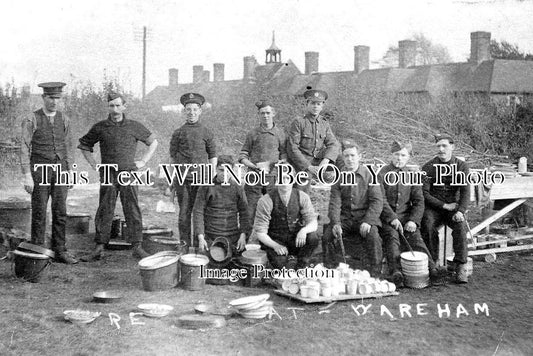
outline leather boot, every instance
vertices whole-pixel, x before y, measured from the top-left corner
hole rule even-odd
[[[104,249],[105,244],[97,244],[95,248],[91,253],[81,257],[80,260],[84,262],[91,262],[100,260],[102,258],[102,254]]]
[[[147,257],[151,255],[145,251],[142,247],[140,243],[136,243],[134,244],[133,245],[132,252],[132,256],[137,259],[142,259]]]

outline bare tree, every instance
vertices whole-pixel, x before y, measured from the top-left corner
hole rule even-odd
[[[416,65],[422,65],[446,63],[451,62],[451,57],[446,47],[440,44],[433,43],[432,40],[427,37],[422,33],[417,33],[412,35],[412,39],[417,42],[417,52]],[[399,50],[397,45],[394,45],[389,47],[389,48],[379,63],[383,67],[397,67],[398,65]]]
[[[490,45],[490,51],[492,58],[497,59],[525,60],[533,60],[533,54],[528,53],[521,51],[516,44],[512,44],[504,40],[501,41],[491,40]]]

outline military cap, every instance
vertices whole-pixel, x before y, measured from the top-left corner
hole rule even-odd
[[[125,101],[124,97],[120,94],[116,92],[109,92],[107,95],[107,101],[109,102],[114,100],[118,98],[121,98],[123,103],[125,103]]]
[[[221,166],[225,164],[228,165],[233,166],[234,164],[234,158],[230,155],[220,155],[217,160],[217,166]]]
[[[61,98],[62,96],[62,89],[66,84],[67,83],[59,82],[44,82],[46,83],[41,83],[37,86],[43,88],[43,95],[44,95],[56,98]]]
[[[397,152],[403,149],[404,148],[406,148],[410,155],[412,151],[412,145],[410,142],[402,143],[404,142],[394,141],[392,142],[391,147],[391,153]]]
[[[438,134],[434,135],[435,141],[435,143],[439,142],[439,141],[444,139],[449,141],[450,144],[453,144],[454,142],[454,137],[447,133],[441,133],[443,134]]]
[[[265,100],[260,100],[255,103],[255,104],[258,109],[260,109],[268,106],[272,107],[272,105],[269,101]]]
[[[328,95],[325,91],[321,90],[316,90],[312,89],[304,92],[304,98],[307,100],[314,101],[318,101],[322,102],[327,100],[328,96]]]
[[[187,93],[183,95],[182,95],[180,99],[181,104],[185,106],[186,105],[190,103],[195,103],[199,105],[203,105],[205,101],[205,99],[202,95],[195,93]]]
[[[346,149],[355,148],[356,148],[359,153],[359,147],[353,140],[349,139],[346,139],[341,142],[341,148],[343,153]]]

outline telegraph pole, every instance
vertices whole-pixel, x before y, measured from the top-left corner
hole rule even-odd
[[[142,98],[143,100],[146,94],[146,52],[147,40],[146,42],[147,36],[147,27],[143,25],[143,39],[142,37],[143,45],[143,57],[142,78]]]

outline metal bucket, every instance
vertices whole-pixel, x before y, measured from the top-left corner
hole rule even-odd
[[[70,213],[72,214],[67,214],[66,231],[67,234],[87,234],[89,231],[89,224],[91,217],[91,215],[87,213]]]
[[[0,202],[0,227],[11,228],[19,229],[29,233],[31,230],[31,204],[29,201],[15,200],[4,200]]]
[[[143,248],[147,253],[152,254],[163,251],[173,251],[178,252],[179,255],[184,255],[187,251],[187,242],[180,240],[167,236],[157,236],[151,236],[143,237],[143,241],[142,244]]]
[[[30,282],[38,282],[48,269],[47,267],[50,265],[50,258],[46,255],[15,250],[14,253],[14,271],[16,276]]]
[[[201,290],[205,287],[206,279],[201,277],[201,269],[205,267],[209,263],[209,259],[207,256],[198,254],[187,254],[182,256],[179,261],[180,271],[180,276],[182,288],[193,291],[197,290]]]

